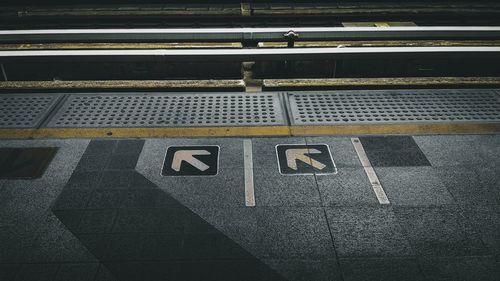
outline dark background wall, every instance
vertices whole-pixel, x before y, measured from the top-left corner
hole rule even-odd
[[[489,2],[493,3],[496,1],[486,0],[408,0],[364,0],[350,1],[314,0],[304,1],[282,0],[220,0],[215,1],[205,0],[176,1],[174,0],[70,0],[72,1],[64,0],[37,0],[39,1],[31,0],[0,0],[0,5],[4,6],[9,5],[32,5],[36,6],[55,5],[87,5],[98,4],[102,5],[107,4],[148,4],[177,3],[181,4],[192,3],[229,3],[252,2],[273,2],[275,3],[280,2],[297,3],[302,2],[341,3],[351,3],[360,2],[375,3],[379,2],[384,3],[390,2],[399,3],[424,2],[435,3],[454,3],[458,2],[463,3],[480,3]]]

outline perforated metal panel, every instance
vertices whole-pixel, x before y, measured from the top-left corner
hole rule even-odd
[[[48,123],[48,127],[180,127],[203,126],[237,126],[260,125],[283,125],[285,121],[278,94],[272,93],[225,93],[221,94],[211,93],[182,93],[178,94],[170,93],[139,93],[127,94],[122,93],[118,94],[78,94],[69,96],[61,108]]]
[[[60,97],[58,94],[34,94],[30,95],[26,94],[2,94],[0,97],[0,128],[32,128],[37,127]]]
[[[289,93],[289,97],[292,123],[299,125],[314,125],[362,123],[402,123],[455,122],[471,122],[500,121],[500,96],[495,90],[479,89],[469,90],[412,90],[352,91],[304,92]]]

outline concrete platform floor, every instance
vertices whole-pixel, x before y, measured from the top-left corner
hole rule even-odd
[[[380,204],[350,137],[264,138],[243,139],[235,138],[178,139],[102,139],[0,140],[0,147],[59,147],[57,153],[42,177],[37,179],[0,179],[0,280],[86,280],[239,280],[345,280],[500,280],[500,134],[359,138],[390,204]],[[279,172],[275,148],[279,144],[328,144],[337,169],[337,174],[283,175]],[[198,146],[219,145],[218,173],[214,176],[162,176],[162,168],[167,148],[173,146]],[[253,164],[245,163],[244,145],[251,140]],[[254,195],[255,206],[247,206],[250,195]],[[253,189],[249,178],[253,173]]]

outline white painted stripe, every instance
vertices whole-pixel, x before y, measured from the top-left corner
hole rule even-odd
[[[500,31],[500,27],[494,26],[425,26],[403,27],[388,27],[384,28],[374,27],[290,27],[280,27],[254,28],[250,27],[238,28],[147,28],[125,29],[59,29],[14,30],[0,30],[0,35],[14,35],[25,34],[29,35],[44,34],[101,34],[105,33],[116,34],[142,34],[146,33],[157,34],[193,34],[234,33],[265,33],[274,32],[285,33],[291,30],[304,33],[311,32],[349,32],[356,31],[380,33],[387,33],[393,31],[415,32],[424,31],[433,31],[437,32],[456,31],[474,32],[489,31]]]
[[[0,57],[46,57],[69,56],[109,56],[113,57],[126,56],[154,56],[173,57],[178,56],[219,57],[256,56],[291,55],[328,55],[332,56],[364,54],[378,55],[403,54],[419,54],[424,53],[433,54],[447,53],[451,54],[456,53],[500,53],[500,47],[492,46],[482,46],[480,47],[359,47],[339,48],[335,47],[313,48],[278,48],[270,49],[266,48],[262,49],[138,49],[116,50],[24,50],[0,51]]]
[[[4,80],[4,81],[8,81],[8,80],[5,69],[3,64],[0,64],[0,66]]]
[[[351,138],[352,143],[355,149],[362,164],[374,191],[377,198],[380,204],[390,204],[390,203],[384,190],[366,154],[362,144],[358,138]]]
[[[252,139],[246,139],[243,141],[244,147],[244,162],[245,184],[245,205],[248,207],[254,207],[255,205],[254,183],[253,166]]]

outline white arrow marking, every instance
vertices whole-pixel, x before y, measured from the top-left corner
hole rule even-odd
[[[209,166],[197,159],[192,156],[197,155],[210,155],[211,153],[205,150],[180,150],[175,152],[173,159],[172,165],[172,169],[178,172],[180,171],[181,167],[181,163],[184,161],[201,171],[205,171],[210,168]]]
[[[321,154],[321,151],[320,151],[316,149],[309,149],[305,148],[307,149],[290,149],[286,150],[285,154],[286,154],[287,163],[288,167],[294,170],[298,170],[297,163],[298,160],[310,165],[315,168],[321,170],[325,168],[327,166],[320,162],[315,160],[305,154]]]

